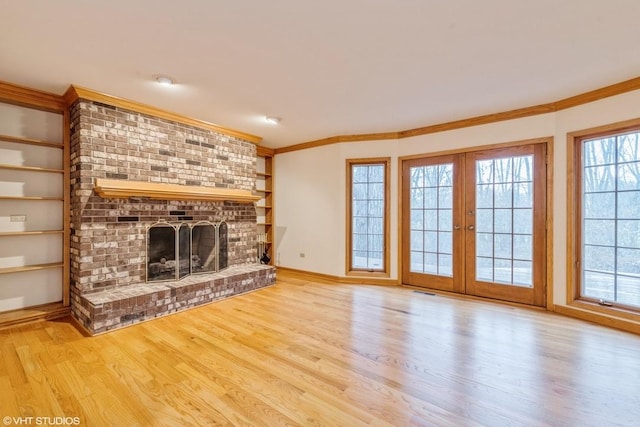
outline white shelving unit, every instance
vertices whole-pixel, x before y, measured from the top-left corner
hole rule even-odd
[[[55,303],[62,303],[64,299],[65,241],[65,184],[64,114],[0,102],[0,314]]]

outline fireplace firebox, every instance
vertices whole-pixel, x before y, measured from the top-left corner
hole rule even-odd
[[[148,227],[146,235],[147,243],[146,282],[171,281],[180,280],[192,274],[200,274],[216,272],[228,267],[228,224],[224,221],[214,223],[206,221],[201,221],[193,223],[160,221]]]

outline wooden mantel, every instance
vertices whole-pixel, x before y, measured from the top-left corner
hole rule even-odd
[[[252,203],[258,201],[261,197],[246,190],[181,185],[110,179],[102,179],[98,178],[95,182],[95,190],[98,195],[105,198],[116,198],[145,197],[158,200],[183,200],[206,201],[228,201],[244,203]]]

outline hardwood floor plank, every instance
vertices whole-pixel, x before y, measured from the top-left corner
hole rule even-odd
[[[254,425],[251,421],[228,406],[221,398],[226,393],[218,393],[211,390],[211,385],[216,377],[215,373],[206,371],[204,372],[196,370],[184,364],[177,367],[178,370],[185,375],[185,385],[194,390],[197,396],[207,403],[207,407],[215,410],[220,415],[216,418],[216,422],[222,423],[224,422],[234,426],[238,425],[247,426]]]
[[[25,383],[17,386],[11,383],[11,393],[17,404],[18,408],[18,413],[9,413],[8,416],[35,416],[38,414],[47,415],[39,411],[41,411],[38,400],[29,383]]]
[[[327,280],[315,281],[286,274],[279,276],[276,286],[95,337],[86,337],[68,320],[49,321],[0,330],[0,416],[76,416],[87,426],[135,425],[142,426],[211,425],[232,426],[479,426],[510,425],[533,426],[635,426],[640,418],[640,336],[544,312],[488,302],[419,294],[408,288],[336,284]]]
[[[5,416],[4,414],[20,414],[20,410],[16,400],[16,393],[2,393],[0,401],[0,415]],[[13,386],[8,376],[0,376],[0,390],[12,390]]]
[[[63,416],[64,414],[55,395],[49,385],[46,378],[47,370],[38,362],[38,358],[32,353],[32,347],[23,347],[17,349],[18,356],[23,367],[29,384],[37,402],[37,412],[44,415],[53,417],[58,416]]]
[[[27,378],[17,352],[12,338],[8,336],[2,343],[0,350],[3,366],[1,370],[9,377],[10,382],[13,387],[18,387],[27,384]]]

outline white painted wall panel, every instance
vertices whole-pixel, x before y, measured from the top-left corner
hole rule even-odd
[[[275,255],[281,265],[292,268],[335,275],[344,275],[344,165],[340,157],[340,148],[337,144],[309,150],[295,152],[276,156],[274,168],[276,172],[275,183],[276,242]]]

